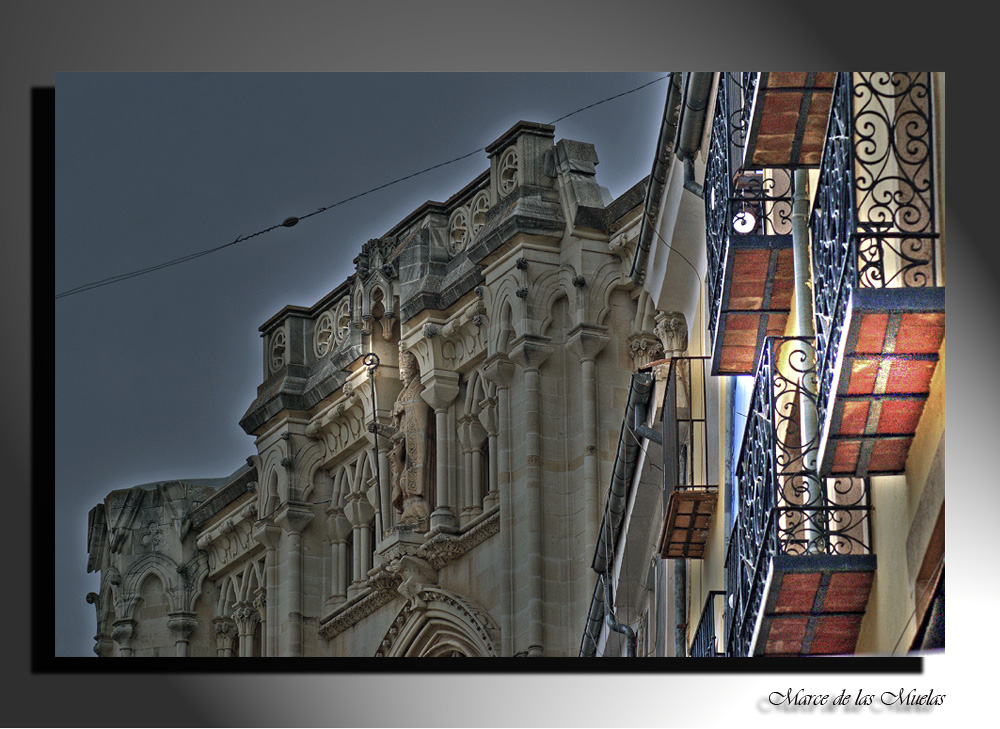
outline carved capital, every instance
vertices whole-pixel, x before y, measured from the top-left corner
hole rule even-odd
[[[233,620],[227,617],[218,617],[213,619],[213,630],[217,648],[225,650],[231,650],[236,636],[236,626]]]
[[[582,360],[594,360],[610,341],[610,337],[606,333],[608,328],[582,324],[569,331],[568,343],[571,350]]]
[[[313,519],[314,515],[308,504],[288,501],[284,503],[276,514],[274,519],[275,523],[285,531],[291,534],[300,534]]]
[[[457,373],[439,369],[429,370],[421,379],[424,388],[420,396],[436,411],[444,410],[452,403],[459,393],[459,377]]]
[[[548,344],[549,338],[535,335],[524,335],[516,339],[509,354],[509,359],[524,370],[537,370],[552,353],[554,348]]]
[[[498,399],[495,395],[486,398],[480,402],[481,409],[478,417],[481,425],[485,429],[487,436],[494,436],[498,435],[499,426],[497,409]]]
[[[344,512],[348,521],[353,526],[362,526],[370,523],[374,515],[375,511],[370,500],[366,494],[354,492],[348,495],[346,499],[346,504]]]
[[[236,605],[233,612],[233,619],[239,635],[252,635],[260,621],[260,612],[252,603],[246,602],[241,602]]]
[[[167,627],[174,636],[174,639],[178,641],[187,641],[190,637],[197,625],[196,615],[194,612],[182,611],[169,613]]]
[[[647,333],[639,333],[629,336],[629,353],[634,362],[635,369],[641,369],[649,365],[649,363],[664,358],[664,349],[663,345],[658,338],[651,334]]]
[[[515,371],[515,366],[510,360],[505,353],[496,353],[487,359],[482,368],[483,375],[500,389],[508,388]]]
[[[687,349],[688,337],[688,330],[686,320],[683,313],[677,312],[657,312],[654,317],[656,324],[654,328],[654,333],[661,342],[666,353],[671,354],[678,354],[683,352]]]
[[[327,535],[331,542],[340,542],[345,541],[351,530],[351,524],[342,508],[336,507],[327,510],[327,519],[326,523]]]
[[[111,637],[121,648],[129,648],[135,627],[135,621],[131,620],[118,620],[113,623]]]
[[[254,526],[253,535],[256,540],[268,549],[273,549],[277,547],[281,533],[281,529],[271,519],[258,521]]]

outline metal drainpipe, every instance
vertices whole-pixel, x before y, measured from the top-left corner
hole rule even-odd
[[[613,631],[625,635],[626,639],[626,657],[636,657],[636,645],[637,641],[635,632],[627,624],[618,622],[614,612],[614,607],[612,587],[610,576],[604,579],[605,589],[605,620],[609,628]]]
[[[808,209],[808,178],[806,170],[798,169],[794,171],[794,188],[791,218],[792,232],[794,277],[794,291],[796,311],[795,322],[795,337],[815,337],[811,292],[809,286],[810,273],[809,260],[809,241],[807,225]],[[815,406],[807,406],[806,397],[803,393],[800,408],[800,419],[803,445],[802,460],[803,469],[816,469],[818,423]],[[805,538],[810,551],[815,551],[821,546],[814,541],[819,533],[816,521],[823,512],[806,512]],[[804,477],[806,481],[808,504],[818,505],[822,497],[821,483],[817,478]],[[815,368],[815,357],[806,363],[806,368]],[[811,446],[809,451],[804,450],[807,446]],[[814,399],[817,392],[811,392]]]

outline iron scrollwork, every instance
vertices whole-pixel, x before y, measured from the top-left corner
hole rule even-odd
[[[929,73],[889,72],[856,73],[842,72],[836,80],[811,224],[819,377],[819,416],[825,417],[847,307],[856,288],[915,288],[941,285],[938,271],[933,162],[932,116]]]
[[[767,571],[773,555],[854,555],[871,553],[868,480],[852,478],[821,479],[816,469],[817,429],[803,426],[816,420],[816,372],[814,344],[812,338],[768,337],[759,362],[745,432],[735,473],[737,515],[727,552],[726,655],[748,656],[757,614],[761,608]]]
[[[749,171],[744,169],[744,151],[750,123],[750,109],[759,73],[723,73],[718,86],[706,174],[705,193],[710,311],[709,332],[713,341],[718,327],[730,244],[742,237],[783,236],[791,234],[793,179],[790,169],[776,168]]]

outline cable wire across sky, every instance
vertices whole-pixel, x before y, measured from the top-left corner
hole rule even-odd
[[[449,160],[436,164],[369,189],[297,217],[290,217],[281,222],[253,233],[239,236],[230,242],[137,270],[84,284],[54,295],[56,300],[150,273],[165,268],[196,259],[260,236],[282,227],[292,227],[301,221],[394,185],[471,157],[485,151],[485,146]],[[587,110],[631,94],[666,79],[669,75],[664,75],[636,87],[582,107],[557,118],[548,124],[552,125]]]

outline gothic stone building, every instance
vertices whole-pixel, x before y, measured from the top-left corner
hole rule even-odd
[[[360,250],[354,274],[311,307],[287,306],[263,324],[263,383],[239,424],[255,438],[256,452],[230,477],[213,481],[158,483],[113,492],[89,513],[89,570],[101,572],[101,592],[88,595],[99,617],[95,651],[102,656],[567,656],[577,654],[593,591],[591,565],[633,372],[662,357],[669,323],[628,275],[646,203],[646,180],[614,200],[596,181],[593,145],[554,138],[554,126],[520,122],[487,148],[489,168],[444,203],[428,202]]]

